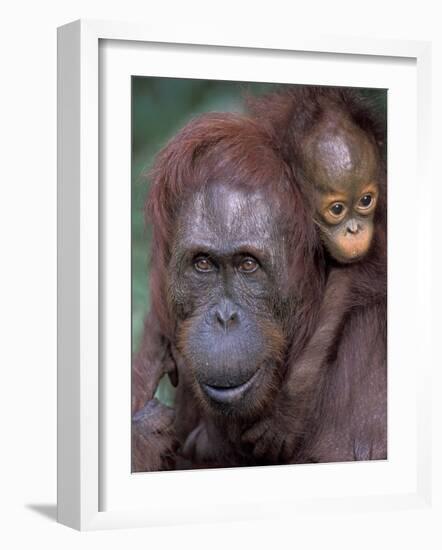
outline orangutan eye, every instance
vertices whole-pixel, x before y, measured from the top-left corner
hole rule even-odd
[[[204,257],[199,257],[194,261],[194,265],[195,269],[199,272],[204,273],[212,271],[214,267],[212,263],[208,258]]]
[[[256,271],[258,269],[259,265],[256,260],[250,257],[246,257],[248,258],[243,259],[240,264],[239,266],[239,270],[244,273],[252,273]]]
[[[344,204],[340,203],[333,203],[329,208],[330,213],[334,216],[337,217],[341,217],[345,210],[345,208]]]
[[[364,194],[359,201],[359,207],[364,209],[365,208],[369,208],[371,205],[373,201],[373,198],[371,194]]]

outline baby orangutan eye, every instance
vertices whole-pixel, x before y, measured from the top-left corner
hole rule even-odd
[[[333,203],[329,208],[330,213],[335,217],[341,217],[345,210],[345,208],[344,204],[340,203]]]
[[[373,197],[371,194],[367,193],[360,198],[359,202],[359,206],[361,209],[365,209],[370,207],[372,205],[373,201]]]
[[[243,259],[240,264],[239,266],[239,270],[244,273],[251,273],[255,272],[258,268],[259,266],[257,262],[257,261],[250,257],[246,257],[248,258]]]
[[[194,264],[195,269],[199,272],[204,273],[213,271],[213,265],[211,261],[207,258],[203,257],[200,257],[195,259]]]

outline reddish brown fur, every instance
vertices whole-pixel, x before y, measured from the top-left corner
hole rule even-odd
[[[132,450],[131,455],[133,472],[154,471],[168,469],[173,469],[175,466],[175,454],[178,444],[175,435],[173,427],[174,414],[173,410],[165,406],[155,399],[151,399],[148,404],[134,415],[132,425]]]
[[[386,458],[386,295],[387,287],[385,127],[373,104],[354,90],[299,86],[256,99],[249,98],[249,108],[274,138],[284,159],[290,167],[293,183],[301,188],[314,218],[314,207],[311,200],[311,182],[307,181],[304,169],[308,161],[303,146],[306,136],[330,112],[348,117],[376,143],[379,151],[379,199],[374,222],[375,228],[374,241],[368,255],[361,262],[348,266],[339,266],[331,259],[333,282],[328,283],[317,330],[303,354],[296,359],[297,349],[292,357],[294,362],[284,389],[275,405],[273,416],[258,423],[245,433],[242,439],[255,445],[255,455],[267,454],[273,461],[294,459],[295,461],[330,460],[330,447],[337,445],[323,436],[324,426],[332,423],[329,418],[335,418],[338,425],[342,420],[342,402],[352,409],[354,400],[367,401],[367,411],[359,410],[359,426],[353,426],[358,439],[371,439],[378,452],[364,458]],[[363,457],[362,453],[342,444],[333,459],[340,460]],[[359,384],[358,376],[371,376],[377,389],[367,398]],[[363,424],[372,416],[376,417],[369,429],[364,431]],[[354,397],[347,394],[347,386],[354,386]],[[319,443],[315,443],[314,433],[319,434]]]
[[[305,348],[318,323],[321,298],[324,290],[325,264],[318,238],[308,208],[309,200],[301,169],[300,148],[296,139],[318,118],[318,106],[323,100],[328,105],[337,98],[363,129],[372,133],[380,147],[383,135],[364,104],[344,93],[316,88],[264,98],[253,106],[255,120],[237,115],[214,114],[196,118],[174,137],[158,157],[152,172],[152,186],[147,211],[153,230],[151,283],[152,315],[160,327],[159,336],[171,342],[174,362],[180,364],[180,356],[174,350],[177,335],[174,315],[169,303],[167,287],[167,270],[179,206],[187,195],[204,185],[228,179],[234,185],[278,188],[286,194],[289,179],[294,199],[287,214],[297,220],[291,238],[293,264],[291,282],[298,282],[297,295],[303,299],[292,306],[296,312],[292,319],[294,327],[286,350],[287,378],[304,360],[307,367],[311,358],[305,359]],[[305,389],[299,393],[295,386],[296,407],[276,400],[273,412],[276,418],[302,418],[302,424],[285,425],[288,432],[297,430],[302,437],[296,448],[296,453],[285,462],[343,460],[383,457],[386,451],[385,420],[385,384],[386,208],[384,175],[377,217],[375,242],[368,261],[351,266],[351,284],[346,286],[345,304],[340,306],[345,314],[345,323],[333,332],[332,345],[315,351],[326,358],[326,369],[300,368],[299,387]],[[178,368],[180,375],[176,401],[177,415],[174,426],[181,444],[190,436],[196,442],[202,431],[209,450],[209,465],[223,466],[274,462],[272,452],[253,455],[240,440],[246,426],[235,423],[227,431],[215,421],[204,417],[204,411],[196,408],[191,400],[192,375],[184,368]],[[136,383],[140,385],[152,374],[145,360],[136,377]],[[373,380],[368,392],[363,385],[364,376]],[[196,463],[181,463],[176,467],[196,467]],[[135,364],[144,361],[140,353]],[[355,414],[350,422],[346,415]],[[327,310],[334,312],[332,303]],[[370,359],[377,354],[374,364]],[[277,155],[285,161],[286,168]]]

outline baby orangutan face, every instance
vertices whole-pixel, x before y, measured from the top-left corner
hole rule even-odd
[[[322,238],[329,253],[340,263],[348,263],[358,261],[366,255],[370,248],[373,236],[373,221],[378,195],[377,175],[379,171],[379,161],[375,145],[368,135],[340,113],[329,112],[304,141],[305,165],[305,173],[314,190],[315,220],[320,229]]]

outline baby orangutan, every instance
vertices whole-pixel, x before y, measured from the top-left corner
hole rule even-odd
[[[379,159],[374,140],[341,114],[329,112],[324,121],[316,125],[315,129],[305,138],[302,147],[304,159],[304,176],[313,196],[314,218],[319,227],[322,239],[327,250],[334,259],[344,264],[360,260],[368,253],[373,237],[373,221],[378,197]]]

